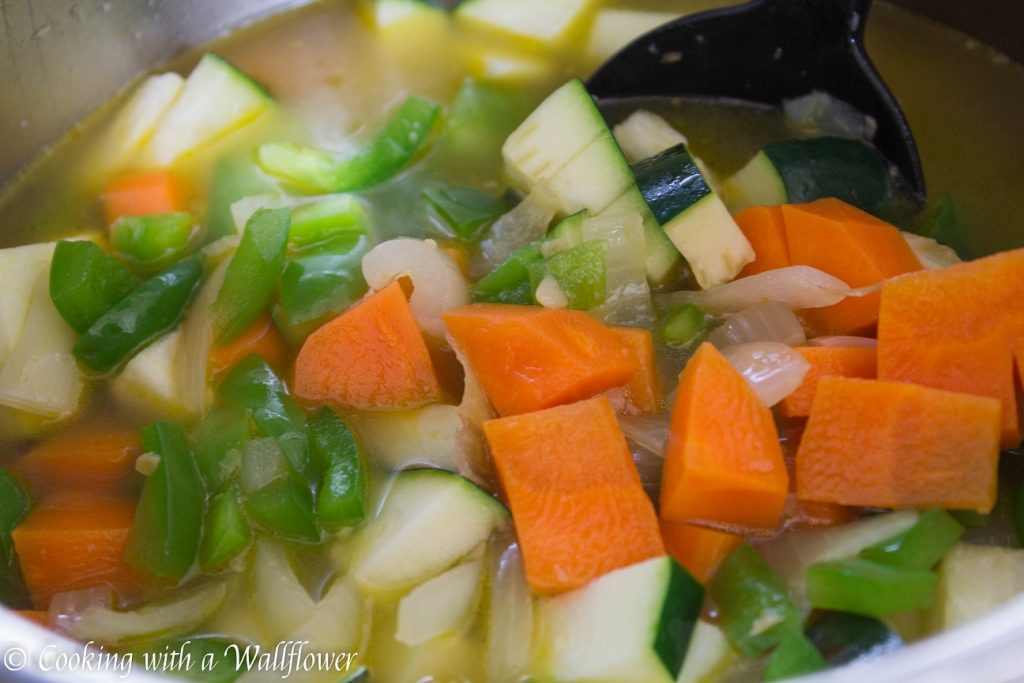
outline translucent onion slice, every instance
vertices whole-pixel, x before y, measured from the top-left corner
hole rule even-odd
[[[535,629],[534,600],[526,581],[521,552],[511,538],[499,533],[493,540],[490,554],[489,606],[487,624],[486,656],[488,680],[499,681],[513,681],[521,678],[531,660],[531,646]]]
[[[901,232],[904,238],[925,269],[942,269],[960,263],[961,259],[953,249],[939,243],[934,239],[907,232]]]
[[[647,416],[617,415],[621,430],[626,438],[644,449],[663,458],[669,433],[670,419],[669,414],[663,414],[655,417]]]
[[[777,342],[755,342],[731,346],[723,350],[723,355],[743,377],[761,401],[768,407],[772,407],[799,387],[810,367],[809,363],[801,355],[785,344]]]
[[[540,184],[515,207],[495,221],[490,228],[487,235],[481,242],[481,248],[484,258],[494,267],[505,261],[514,251],[544,236],[555,213],[555,206],[546,188]]]
[[[862,296],[877,290],[881,284],[854,290],[841,280],[815,268],[807,266],[791,266],[760,273],[701,291],[680,291],[660,296],[657,301],[660,308],[667,309],[689,303],[694,304],[711,313],[733,313],[761,302],[772,301],[783,303],[794,309],[819,308],[834,305],[848,296]]]
[[[606,301],[590,312],[606,324],[641,326],[649,323],[654,319],[651,296],[646,277],[643,224],[641,216],[634,212],[603,215],[585,221],[582,228],[583,240],[604,240],[606,245]]]
[[[751,306],[728,318],[708,335],[707,340],[720,349],[739,344],[767,341],[780,342],[791,346],[802,345],[806,340],[805,332],[799,320],[788,305],[780,302],[762,302]]]
[[[446,310],[469,304],[469,285],[458,266],[450,256],[439,248],[435,241],[409,238],[398,238],[380,243],[368,252],[362,259],[362,271],[368,285],[375,290],[380,290],[399,277],[409,277],[413,284],[413,292],[409,302],[412,313],[422,331],[434,338],[443,339],[447,330],[441,317]]]
[[[807,341],[807,345],[812,346],[835,347],[869,347],[873,348],[877,347],[877,340],[873,338],[854,336],[838,335],[836,336],[824,336],[811,339]]]

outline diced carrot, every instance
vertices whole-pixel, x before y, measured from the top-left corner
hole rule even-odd
[[[466,278],[470,277],[470,271],[469,260],[464,247],[454,244],[449,244],[442,247],[442,249],[455,263]]]
[[[755,260],[745,266],[738,275],[740,278],[771,270],[791,266],[786,231],[780,208],[775,206],[745,208],[733,217],[755,252]]]
[[[598,397],[563,406],[484,422],[484,429],[502,489],[510,507],[522,549],[527,582],[536,593],[548,594],[575,589],[612,570],[665,554],[653,505],[645,493],[613,411],[606,397]]]
[[[667,553],[671,556],[702,584],[706,585],[713,575],[721,562],[728,554],[742,543],[743,539],[740,535],[684,523],[673,523],[662,520],[659,525]]]
[[[129,174],[114,178],[106,187],[103,198],[107,220],[112,223],[121,216],[139,215],[183,211],[188,210],[187,192],[183,181],[171,171],[156,170]]]
[[[135,481],[135,460],[142,450],[141,439],[135,430],[104,424],[93,423],[75,427],[58,433],[41,442],[18,461],[18,467],[37,490],[42,492],[76,490],[87,491],[124,489]]]
[[[830,527],[848,523],[857,518],[851,508],[833,503],[809,501],[796,499],[796,506],[794,516],[787,521],[786,528]]]
[[[941,269],[926,271],[890,280],[883,286],[878,332],[878,378],[888,380],[909,381],[930,387],[993,397],[1002,401],[1002,445],[1008,448],[1019,446],[1021,439],[1017,399],[1014,384],[1014,351],[1024,346],[1024,276],[1024,248]]]
[[[923,387],[909,383],[834,377],[820,379],[810,417],[796,456],[796,492],[799,499],[848,505],[893,508],[925,508],[934,506],[988,512],[995,503],[1001,406],[996,399]]]
[[[391,410],[409,408],[440,401],[442,394],[427,346],[412,314],[401,283],[397,281],[366,298],[317,330],[306,340],[295,361],[295,394],[300,400],[312,404],[330,404],[340,408],[353,408],[367,410]]]
[[[19,616],[38,625],[45,627],[49,627],[48,616],[48,612],[45,610],[16,610],[15,613]]]
[[[585,313],[571,310],[497,304],[474,304],[445,312],[444,319],[450,334],[463,351],[476,372],[487,395],[500,415],[508,416],[577,401],[626,383],[639,370],[636,355],[616,332]]]
[[[46,609],[53,594],[107,584],[122,593],[134,590],[138,585],[137,574],[123,560],[127,538],[133,524],[135,505],[132,501],[96,498],[83,492],[52,497],[33,510],[13,531],[12,535],[25,584],[37,609]]]
[[[743,378],[711,344],[703,343],[682,372],[671,419],[660,497],[660,516],[671,522],[712,521],[764,528],[775,527],[782,512],[788,490],[789,478],[772,415]]]
[[[626,345],[635,358],[638,368],[624,385],[624,390],[628,412],[632,414],[640,414],[658,412],[660,405],[660,394],[656,373],[653,338],[651,333],[646,329],[621,327],[612,329]]]
[[[791,264],[812,266],[838,278],[853,288],[872,285],[890,277],[921,269],[920,263],[897,228],[839,200],[830,198],[799,205],[783,205],[781,209],[786,229]],[[804,311],[804,318],[818,334],[849,334],[874,330],[879,312],[879,296],[876,292],[860,297],[850,297],[832,306]]]
[[[873,347],[845,347],[805,346],[794,349],[806,359],[810,366],[800,386],[779,403],[779,412],[785,417],[809,417],[812,402],[819,378],[826,376],[841,376],[874,379],[876,375],[877,350]]]
[[[257,354],[279,373],[284,368],[288,357],[288,347],[275,326],[269,314],[264,314],[242,335],[227,344],[215,347],[211,350],[208,363],[209,371],[214,380],[225,374],[246,357],[252,354]]]

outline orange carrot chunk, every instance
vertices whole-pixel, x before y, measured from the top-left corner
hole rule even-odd
[[[127,538],[133,524],[135,505],[130,501],[98,499],[83,493],[50,498],[34,510],[14,529],[12,536],[26,586],[37,609],[46,609],[53,594],[107,584],[120,593],[129,592],[138,585],[135,572],[123,562],[123,557]]]
[[[833,503],[809,501],[796,499],[793,517],[786,521],[786,528],[813,528],[837,526],[856,520],[857,516],[851,508]]]
[[[522,549],[527,582],[536,593],[549,594],[575,589],[612,570],[665,554],[653,505],[645,493],[610,404],[604,396],[572,404],[484,422],[484,430],[502,488],[510,507]]]
[[[934,506],[990,512],[996,495],[1001,404],[995,399],[922,387],[908,383],[833,377],[820,379],[811,414],[796,456],[796,495],[803,500],[885,508],[925,508]]]
[[[269,314],[263,314],[249,329],[240,336],[227,344],[212,349],[209,358],[209,370],[213,380],[223,376],[242,360],[253,353],[261,356],[275,371],[280,372],[287,362],[288,350],[287,345],[275,326]]]
[[[613,329],[635,358],[638,368],[630,377],[623,387],[626,401],[626,412],[630,414],[640,414],[658,412],[660,405],[660,394],[656,374],[653,338],[649,330],[622,327]]]
[[[1020,444],[1021,434],[1013,371],[1015,349],[1019,360],[1024,346],[1024,276],[1024,249],[1018,249],[943,269],[912,274],[889,281],[883,286],[878,331],[878,378],[888,380],[908,381],[935,388],[998,398],[1002,403],[1002,445],[1010,449]]]
[[[135,460],[142,450],[141,439],[135,430],[103,424],[89,424],[71,428],[48,438],[29,451],[18,463],[19,468],[36,489],[46,492],[56,490],[107,491],[121,489],[131,485],[135,478]]]
[[[724,558],[743,542],[743,537],[739,535],[684,523],[674,523],[661,520],[660,527],[667,553],[671,556],[702,584],[706,585]]]
[[[396,281],[366,298],[314,332],[302,346],[295,363],[295,394],[302,401],[312,404],[329,404],[337,407],[370,410],[389,410],[409,408],[439,401],[442,393],[426,344],[413,316],[400,282]]]
[[[469,360],[490,400],[500,415],[505,416],[529,412],[576,401],[625,384],[638,372],[638,361],[635,353],[615,331],[581,311],[500,304],[474,304],[446,312],[444,319],[450,334]]]
[[[748,207],[734,216],[735,221],[752,246],[756,257],[754,261],[746,265],[739,273],[740,278],[771,270],[787,267],[791,265],[786,230],[781,211],[778,206]]]
[[[812,266],[838,278],[853,288],[872,285],[892,276],[921,269],[921,264],[896,228],[840,200],[831,198],[800,205],[783,205],[781,210],[785,224],[791,264]],[[804,311],[804,319],[819,334],[854,334],[873,330],[877,322],[879,310],[879,296],[877,292],[861,297],[850,297],[832,306]]]
[[[103,198],[107,221],[111,223],[123,216],[140,215],[184,211],[188,210],[187,194],[183,181],[171,171],[157,170],[134,173],[114,178],[106,187]]]
[[[872,347],[841,347],[807,346],[794,349],[811,365],[800,386],[779,404],[779,412],[786,417],[808,417],[819,378],[826,376],[841,376],[874,379],[876,375],[877,350]]]
[[[772,415],[741,376],[711,344],[703,343],[682,372],[671,419],[660,497],[660,516],[671,522],[712,521],[764,528],[775,527],[782,512],[789,484],[788,476]]]

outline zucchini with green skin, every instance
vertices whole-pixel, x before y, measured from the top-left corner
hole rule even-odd
[[[636,179],[645,200],[667,236],[688,262],[699,285],[704,289],[731,281],[746,264],[755,260],[753,248],[707,181],[684,146],[679,144],[634,165]]]
[[[863,141],[839,138],[823,137],[773,143],[765,146],[739,171],[725,182],[723,190],[733,211],[753,206],[803,203],[826,197],[836,197],[869,212],[876,212],[892,195],[892,181],[886,164],[874,148]]]
[[[639,192],[632,171],[590,94],[579,79],[573,79],[554,92],[509,136],[502,149],[507,169],[514,183],[522,189],[542,188],[554,197],[561,212],[569,216],[585,209],[592,215],[636,212],[640,214],[644,224],[646,270],[649,279],[659,283],[666,280],[679,260],[678,252],[658,225]]]
[[[680,672],[690,638],[698,619],[704,595],[703,588],[688,572],[669,557],[659,557],[613,571],[574,591],[541,600],[540,611],[543,655],[548,675],[557,681],[648,682],[673,682]]]

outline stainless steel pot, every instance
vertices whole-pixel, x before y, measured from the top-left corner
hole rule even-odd
[[[3,24],[0,39],[0,186],[48,144],[60,137],[80,119],[145,70],[262,16],[308,2],[301,0],[0,0],[0,18]],[[933,683],[999,683],[1024,680],[1024,596],[975,623],[902,650],[886,658],[808,678],[808,683],[915,681]],[[58,670],[61,653],[70,658],[83,656],[82,645],[63,640],[0,609],[0,680],[33,681],[117,681],[125,679],[124,667],[82,662],[68,670],[75,660],[68,658],[63,671]],[[1014,0],[894,0],[898,3],[958,29],[1020,61],[1024,61],[1024,2]],[[167,681],[146,674],[140,661],[134,661],[130,680]]]

